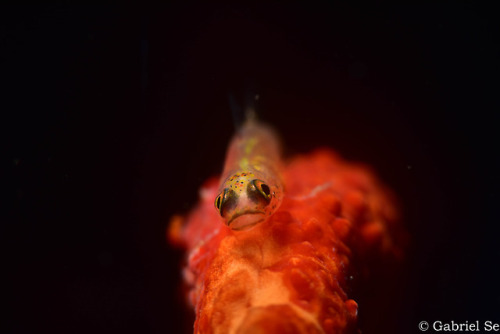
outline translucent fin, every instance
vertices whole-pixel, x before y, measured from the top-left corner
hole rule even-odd
[[[228,96],[229,107],[230,107],[232,115],[233,123],[236,129],[239,129],[244,122],[245,120],[245,114],[243,110],[239,104],[237,103],[235,98],[233,94],[229,93]]]
[[[260,97],[255,91],[251,90],[247,90],[245,96],[244,109],[237,101],[233,94],[229,93],[228,96],[229,105],[231,110],[234,125],[236,129],[240,128],[245,122],[258,120],[256,109],[257,104]]]

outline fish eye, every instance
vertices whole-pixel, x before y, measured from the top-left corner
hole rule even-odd
[[[262,181],[257,179],[252,181],[253,184],[260,193],[268,200],[270,200],[271,194],[270,187]]]
[[[219,194],[216,198],[214,202],[214,207],[215,205],[216,209],[220,211],[222,199],[222,194]]]

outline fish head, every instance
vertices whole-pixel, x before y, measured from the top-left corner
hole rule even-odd
[[[225,222],[227,226],[234,230],[243,230],[248,229],[265,220],[275,212],[278,206],[279,198],[278,196],[279,192],[276,186],[258,178],[252,173],[238,173],[229,178],[224,184],[224,187],[215,199],[214,205]]]

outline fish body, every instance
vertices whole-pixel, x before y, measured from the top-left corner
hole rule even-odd
[[[271,128],[259,122],[253,118],[249,118],[240,128],[231,141],[229,146],[218,192],[213,203],[227,226],[234,230],[244,230],[268,219],[280,207],[283,196],[283,184],[281,174],[281,149],[278,137]]]

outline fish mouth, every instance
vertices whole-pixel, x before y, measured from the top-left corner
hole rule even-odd
[[[243,230],[248,229],[261,222],[265,220],[265,212],[261,211],[251,210],[247,210],[249,211],[245,211],[237,213],[232,216],[227,223],[227,226],[234,230]]]

